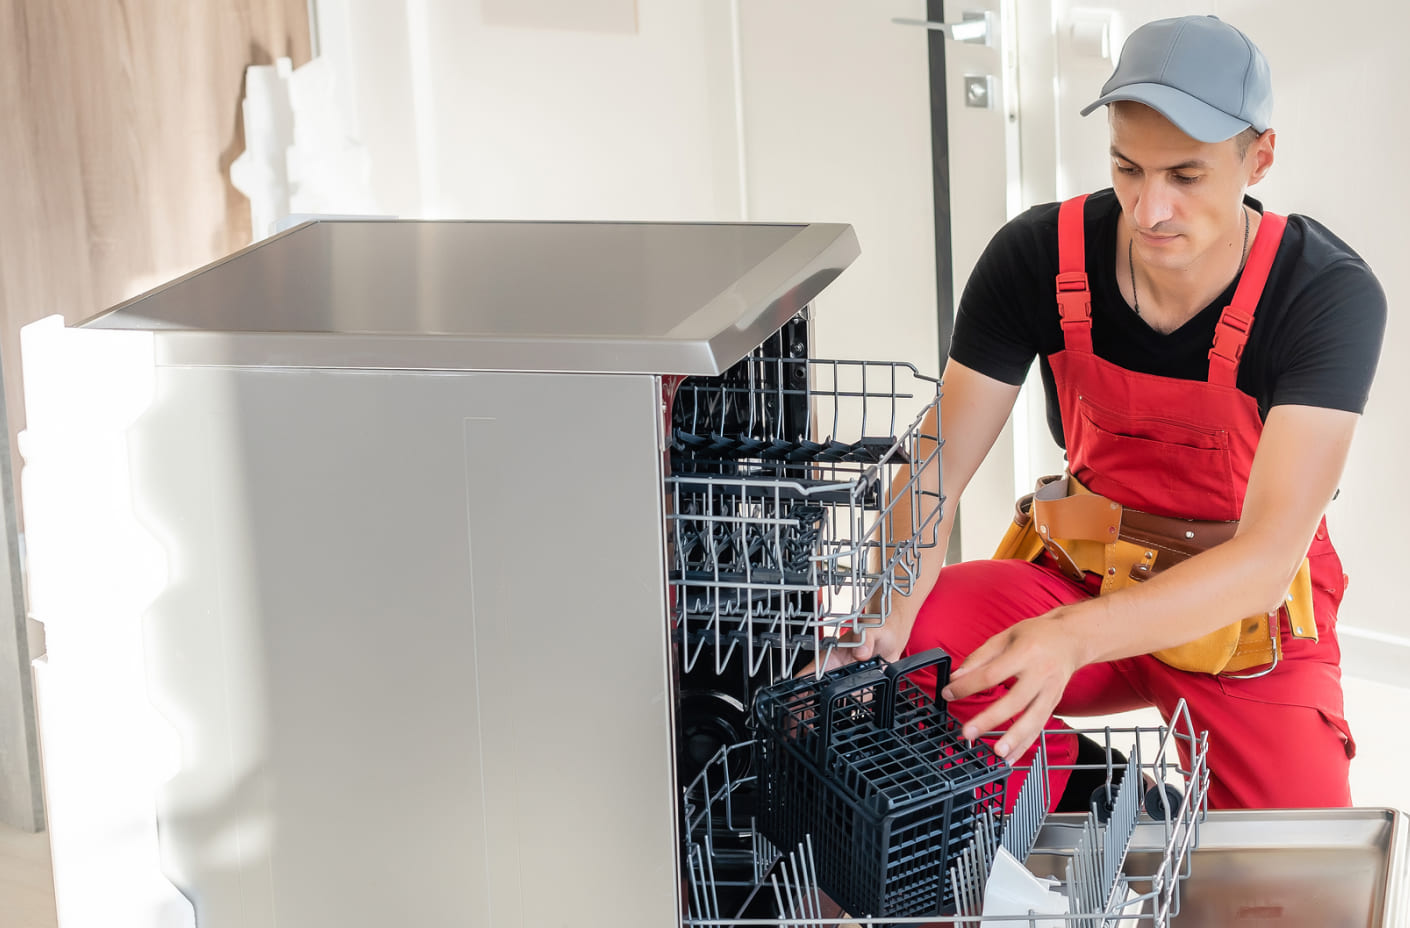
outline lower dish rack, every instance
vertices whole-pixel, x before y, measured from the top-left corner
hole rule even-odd
[[[793,928],[858,925],[1073,926],[1096,928],[1139,925],[1167,928],[1180,911],[1180,890],[1207,811],[1207,733],[1196,732],[1184,702],[1179,703],[1168,726],[1046,731],[1032,767],[1014,769],[1028,773],[1008,813],[977,803],[965,824],[971,838],[946,873],[945,891],[954,904],[949,914],[850,916],[820,887],[817,840],[809,833],[794,846],[780,850],[757,830],[757,776],[735,776],[741,765],[730,758],[750,748],[748,744],[726,746],[685,790],[686,873],[683,879],[687,928],[762,926]],[[1065,858],[1065,870],[1052,885],[1066,902],[1063,911],[984,914],[985,886],[998,849],[1019,861],[1026,861],[1047,818],[1047,739],[1075,734],[1094,738],[1108,750],[1130,748],[1126,764],[1071,766],[1104,774],[1105,801],[1085,816],[1062,815],[1071,843],[1066,848],[1044,847],[1042,856]],[[1139,822],[1144,854],[1128,856]],[[1157,864],[1138,868],[1129,862],[1137,857]]]

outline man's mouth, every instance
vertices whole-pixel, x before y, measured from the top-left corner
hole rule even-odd
[[[1168,243],[1179,237],[1175,234],[1149,232],[1137,229],[1135,233],[1141,240],[1145,244],[1153,246],[1160,246]]]

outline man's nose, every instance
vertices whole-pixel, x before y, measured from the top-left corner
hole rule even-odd
[[[1173,198],[1169,186],[1160,180],[1146,180],[1139,191],[1134,212],[1134,218],[1139,228],[1146,230],[1150,230],[1173,217]]]

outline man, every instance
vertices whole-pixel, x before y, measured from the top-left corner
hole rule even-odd
[[[1036,739],[1055,713],[1082,716],[1156,705],[1168,720],[1178,698],[1186,698],[1196,728],[1210,730],[1211,807],[1348,806],[1348,766],[1355,747],[1344,717],[1335,622],[1345,580],[1321,517],[1336,488],[1379,354],[1386,310],[1384,293],[1362,260],[1324,227],[1307,217],[1269,214],[1244,192],[1267,175],[1274,162],[1271,83],[1265,58],[1243,33],[1211,16],[1151,22],[1132,33],[1102,94],[1083,114],[1107,107],[1113,188],[1069,204],[1034,207],[1005,226],[992,240],[964,290],[945,374],[941,411],[945,488],[952,508],[1001,429],[1034,356],[1041,361],[1051,430],[1067,452],[1071,483],[1049,488],[1050,508],[1090,494],[1122,518],[1105,529],[1114,539],[1142,521],[1189,526],[1188,537],[1227,530],[1212,548],[1127,544],[1135,559],[1114,564],[1103,538],[1036,523],[1038,558],[977,561],[939,568],[943,543],[926,557],[917,589],[850,657],[943,647],[960,662],[942,692],[969,737],[999,729],[994,750],[1014,763],[1026,763]],[[1223,635],[1231,643],[1209,667],[1180,658]],[[1050,763],[1072,763],[1076,738],[1051,737]],[[1057,772],[1052,794],[1061,795],[1067,774]]]

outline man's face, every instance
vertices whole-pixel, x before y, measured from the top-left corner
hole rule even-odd
[[[1242,236],[1241,204],[1244,188],[1261,177],[1259,149],[1267,142],[1267,161],[1271,163],[1271,132],[1251,146],[1241,159],[1237,139],[1205,144],[1186,135],[1155,110],[1140,103],[1122,102],[1109,106],[1113,187],[1133,233],[1134,250],[1147,266],[1171,269],[1196,269],[1202,258],[1221,253],[1231,235]]]

